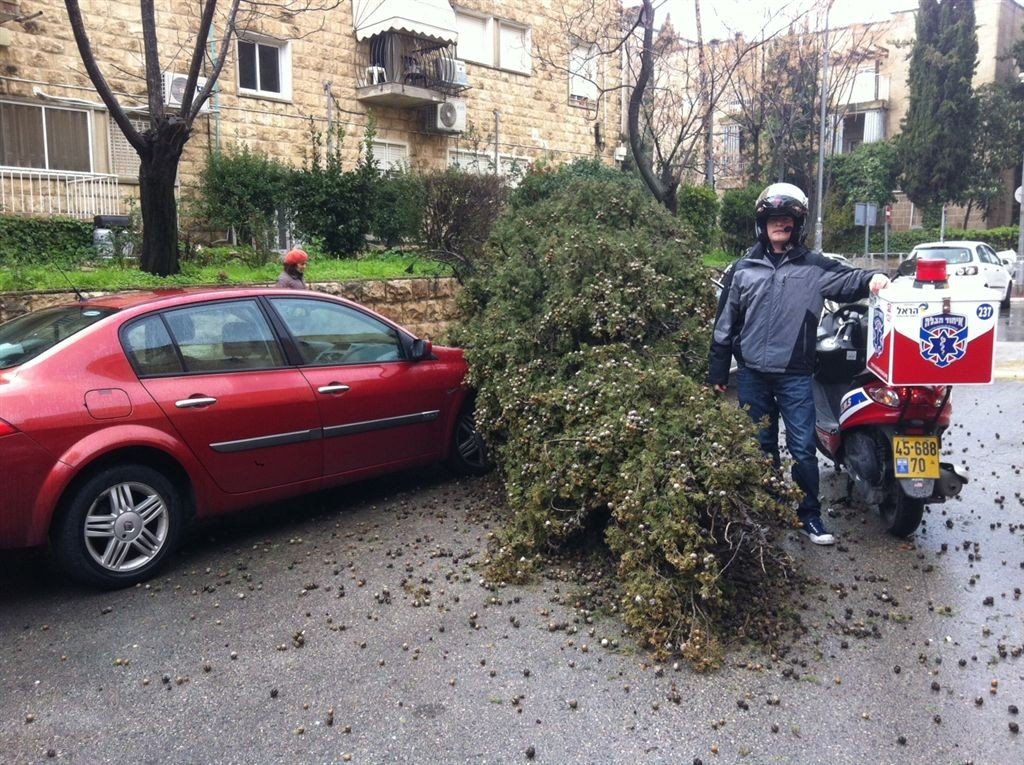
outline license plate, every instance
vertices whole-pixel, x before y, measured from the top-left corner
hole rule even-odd
[[[894,473],[897,478],[938,478],[940,474],[940,465],[939,461],[940,445],[938,436],[902,436],[898,435],[893,437],[893,447]]]

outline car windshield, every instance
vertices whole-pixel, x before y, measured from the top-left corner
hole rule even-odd
[[[45,309],[20,316],[0,325],[0,369],[7,369],[24,363],[103,318],[115,312],[115,309],[107,308],[67,306]]]
[[[959,247],[945,247],[941,248],[928,248],[916,250],[915,254],[917,258],[938,259],[946,260],[948,264],[962,264],[971,262],[971,255],[969,250]]]

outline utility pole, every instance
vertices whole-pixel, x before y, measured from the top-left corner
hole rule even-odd
[[[829,30],[829,14],[834,0],[830,0],[826,8],[823,50],[821,99],[820,108],[819,149],[816,202],[815,204],[816,216],[814,249],[821,252],[823,248],[823,196],[826,126],[828,86]]]

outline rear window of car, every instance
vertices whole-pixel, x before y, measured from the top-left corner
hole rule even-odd
[[[0,325],[0,369],[6,369],[23,364],[116,311],[117,309],[80,306],[65,306],[41,310],[20,316]]]
[[[971,262],[971,255],[970,251],[964,248],[946,247],[948,248],[927,248],[915,250],[914,255],[919,258],[942,259],[946,261],[950,264],[962,264]]]

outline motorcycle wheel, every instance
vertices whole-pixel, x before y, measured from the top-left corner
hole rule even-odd
[[[924,499],[908,497],[898,485],[892,484],[886,494],[885,498],[879,506],[880,516],[888,532],[896,537],[906,537],[915,531],[920,524],[924,511]]]

